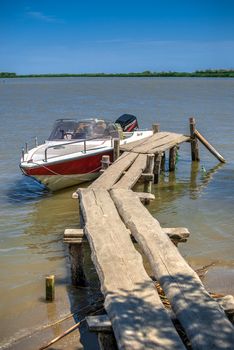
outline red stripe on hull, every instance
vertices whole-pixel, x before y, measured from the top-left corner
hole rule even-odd
[[[94,172],[98,171],[101,167],[101,160],[103,155],[110,155],[112,162],[113,154],[113,150],[107,151],[93,155],[86,156],[82,158],[73,159],[73,160],[62,161],[59,163],[49,165],[45,163],[44,167],[40,165],[40,166],[33,168],[23,168],[26,174],[30,176],[37,175],[53,175],[57,174],[62,175],[85,174]]]

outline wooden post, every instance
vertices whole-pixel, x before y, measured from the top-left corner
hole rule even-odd
[[[161,164],[162,155],[159,153],[157,154],[155,154],[154,165],[154,171],[153,169],[154,175],[154,182],[156,185],[159,181],[160,174]]]
[[[69,244],[69,249],[71,264],[71,273],[72,285],[77,286],[85,286],[88,284],[87,283],[84,271],[84,263],[83,244],[81,243],[72,243],[74,244]]]
[[[190,124],[190,128],[191,144],[191,153],[192,161],[198,161],[200,160],[199,151],[199,147],[197,138],[195,137],[196,125],[195,118],[191,117],[189,120]]]
[[[49,275],[51,276],[47,276],[45,281],[46,293],[46,300],[52,302],[54,300],[55,296],[55,290],[54,275]]]
[[[165,172],[166,157],[166,152],[163,152],[161,159],[161,171]]]
[[[115,161],[119,158],[120,154],[120,140],[119,138],[115,138],[114,141],[114,147],[113,156],[113,160]]]
[[[144,192],[149,193],[151,193],[152,189],[152,183],[154,179],[153,173],[154,169],[154,154],[148,154],[147,157],[147,163],[145,171],[145,173],[151,175],[149,178],[151,179],[149,181],[146,176],[144,186]],[[147,199],[146,198],[144,204],[148,204],[151,202]]]
[[[79,201],[79,214],[80,228],[84,228],[85,224],[84,221],[84,217],[83,217],[81,205],[80,200]],[[79,199],[79,194],[78,197]]]
[[[117,350],[117,346],[115,338],[113,332],[107,333],[99,332],[98,335],[98,340],[100,348],[100,350]]]
[[[102,171],[106,170],[109,166],[110,164],[110,156],[108,155],[103,155],[102,158],[101,162],[102,166]]]
[[[174,171],[176,166],[176,162],[177,150],[177,146],[172,147],[169,151],[169,171]]]
[[[152,126],[153,134],[158,133],[160,130],[160,124],[153,124]]]

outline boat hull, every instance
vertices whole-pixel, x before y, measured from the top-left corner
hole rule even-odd
[[[99,176],[101,167],[101,160],[103,155],[109,155],[112,162],[113,150],[103,150],[103,152],[99,152],[95,154],[76,157],[67,160],[63,160],[51,162],[46,162],[43,164],[34,164],[30,166],[26,164],[21,163],[20,167],[23,173],[27,176],[31,177],[37,181],[45,186],[52,191],[56,191],[60,189],[80,184],[84,182],[92,181]]]

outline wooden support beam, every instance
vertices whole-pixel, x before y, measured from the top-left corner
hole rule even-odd
[[[158,133],[160,130],[160,124],[153,124],[152,126],[153,134]]]
[[[154,179],[154,174],[148,173],[142,173],[141,178],[142,176],[143,181],[146,182],[153,181]]]
[[[183,243],[187,242],[187,240],[190,235],[190,233],[187,228],[183,227],[177,227],[175,228],[162,228],[162,230],[165,234],[169,235],[168,236],[171,240],[177,247],[178,243]]]
[[[83,244],[81,243],[71,243],[73,244],[69,244],[69,253],[71,265],[71,275],[72,285],[77,286],[86,286],[87,282],[86,277],[84,271],[84,263]]]
[[[216,150],[204,137],[205,136],[202,136],[196,129],[194,132],[195,137],[211,152],[220,162],[225,163],[226,161],[221,154],[217,151]]]
[[[106,314],[104,315],[90,316],[86,316],[85,320],[86,320],[88,327],[90,332],[105,332],[107,333],[112,331],[112,327],[111,322],[108,316]]]
[[[191,155],[192,161],[199,161],[200,159],[199,152],[199,148],[198,141],[195,136],[196,126],[195,118],[191,117],[189,120],[190,124],[190,128],[191,144]]]
[[[190,236],[190,233],[187,228],[183,227],[177,227],[173,228],[162,228],[162,231],[174,242],[180,243],[182,242],[186,242],[188,237]],[[88,241],[83,230],[81,229],[66,229],[64,233],[64,243],[70,244],[74,244],[87,243]],[[141,192],[134,192],[143,203],[146,199],[150,201],[155,199],[155,196],[152,194]],[[131,237],[133,241],[135,241],[134,237]]]
[[[176,162],[177,150],[177,146],[172,147],[169,151],[169,171],[174,171],[176,167]]]
[[[165,172],[166,158],[166,152],[164,152],[162,153],[161,162],[161,171],[164,172]]]
[[[110,163],[110,156],[108,155],[103,155],[102,158],[101,162],[102,168],[101,170],[104,171],[109,167]]]
[[[152,193],[139,192],[135,192],[138,197],[141,201],[142,202],[144,203],[147,198],[148,201],[152,201],[156,198],[155,197]]]
[[[234,297],[231,295],[226,295],[226,296],[219,298],[215,299],[224,310],[230,321],[234,324]]]
[[[113,161],[115,161],[119,158],[120,154],[120,139],[118,138],[114,138],[114,146],[113,157]]]
[[[66,229],[64,232],[64,240],[63,238],[64,243],[70,244],[74,244],[87,243],[87,239],[84,233],[83,229]]]
[[[153,170],[154,172],[154,154],[148,154],[147,157],[147,162],[145,172],[152,175],[152,180],[146,180],[146,178],[145,177],[144,188],[144,192],[149,193],[151,193],[152,189],[152,185],[154,177]],[[145,204],[149,204],[149,202],[146,198],[145,200]]]
[[[161,167],[161,163],[162,157],[161,153],[157,153],[156,155],[155,153],[154,166],[154,171],[153,169],[154,177],[154,182],[156,185],[159,181]]]
[[[87,285],[87,282],[84,270],[84,262],[83,243],[88,241],[87,240],[82,229],[66,229],[64,232],[64,243],[70,244],[69,245],[69,254],[71,266],[71,274],[72,284],[75,286],[83,286]]]
[[[98,341],[100,349],[101,350],[118,350],[118,349],[114,335],[114,333],[98,333]]]

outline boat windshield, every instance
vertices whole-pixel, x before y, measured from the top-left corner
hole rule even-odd
[[[61,119],[56,121],[52,131],[48,139],[49,141],[56,140],[65,140],[86,139],[99,138],[103,138],[111,136],[114,137],[118,137],[118,127],[113,123],[109,121],[102,119],[88,119],[79,121],[67,119]]]

